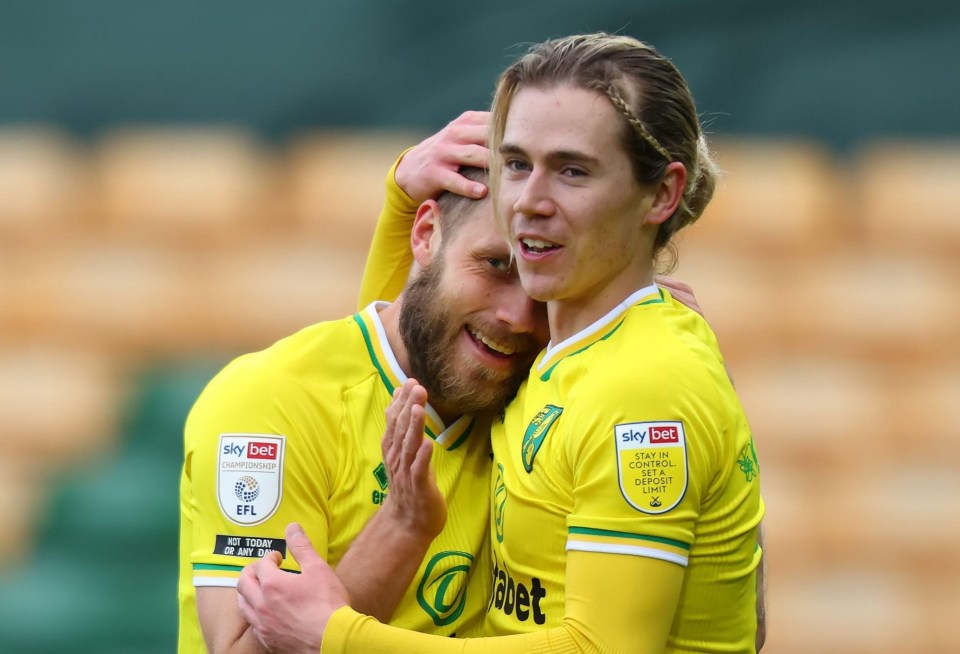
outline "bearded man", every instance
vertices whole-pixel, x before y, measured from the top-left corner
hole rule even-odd
[[[272,550],[286,555],[285,526],[297,520],[363,610],[399,627],[448,636],[467,636],[480,625],[485,608],[489,558],[486,552],[490,455],[489,416],[507,403],[547,338],[544,307],[530,299],[521,288],[506,244],[495,228],[490,201],[446,192],[418,204],[410,239],[415,264],[408,285],[395,303],[373,302],[352,316],[307,327],[264,350],[236,358],[209,383],[190,412],[185,429],[185,457],[181,485],[180,602],[179,652],[256,652],[262,649],[238,610],[236,586],[242,566]],[[391,396],[413,375],[430,391],[425,432],[431,437],[421,454],[425,469],[431,469],[451,516],[425,516],[389,494],[381,447]],[[423,188],[484,189],[484,168],[460,168],[473,154],[485,158],[486,114],[472,111],[403,156],[388,177],[387,206],[417,206],[415,184],[403,190],[397,180],[416,178]],[[293,557],[283,568],[298,571]]]

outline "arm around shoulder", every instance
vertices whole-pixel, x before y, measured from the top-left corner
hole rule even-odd
[[[412,199],[397,183],[395,174],[406,153],[403,153],[387,175],[385,202],[377,222],[370,250],[365,265],[357,307],[361,309],[371,302],[379,300],[391,301],[397,298],[405,285],[413,260],[410,244],[410,232],[419,203]]]
[[[660,654],[665,646],[682,586],[683,567],[656,559],[572,551],[568,560],[567,573],[567,606],[563,624],[557,627],[527,634],[460,640],[415,633],[384,625],[347,607],[337,610],[330,616],[322,643],[321,653],[364,654],[387,651],[416,651],[422,654],[580,654],[584,652],[606,652],[612,654]],[[640,586],[648,590],[642,593],[635,592]]]
[[[358,304],[360,309],[375,300],[392,301],[398,297],[404,286],[413,262],[410,246],[410,232],[415,214],[420,204],[447,191],[475,199],[483,197],[487,191],[486,187],[463,176],[459,172],[461,166],[486,167],[489,153],[486,147],[486,137],[490,114],[486,112],[469,111],[462,114],[438,132],[402,154],[389,172],[386,181],[386,200],[377,224],[364,272]]]

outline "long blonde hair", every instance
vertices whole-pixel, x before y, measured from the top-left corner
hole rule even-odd
[[[712,197],[716,181],[716,169],[703,134],[693,98],[685,79],[673,63],[650,46],[632,37],[595,33],[552,40],[536,45],[500,75],[494,97],[489,142],[492,154],[490,180],[494,198],[498,196],[502,163],[499,151],[503,138],[509,107],[518,90],[524,87],[549,88],[566,85],[595,91],[608,98],[624,119],[623,146],[631,161],[635,178],[642,186],[660,181],[669,162],[681,162],[688,172],[682,199],[673,215],[660,225],[654,244],[655,255],[668,245],[676,232],[699,218]],[[495,202],[496,219],[501,232],[508,233],[507,219]]]

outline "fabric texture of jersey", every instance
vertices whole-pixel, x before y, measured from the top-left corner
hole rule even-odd
[[[181,480],[180,607],[180,653],[206,651],[196,612],[195,586],[235,586],[242,567],[272,548],[285,554],[284,529],[289,522],[298,521],[322,556],[335,566],[386,496],[388,488],[379,444],[385,428],[385,411],[394,388],[407,380],[389,345],[374,304],[354,316],[309,327],[262,351],[237,358],[212,380],[191,410],[185,429],[185,462]],[[487,425],[466,416],[447,427],[428,405],[427,434],[439,444],[432,455],[436,479],[450,510],[444,531],[434,541],[395,613],[391,625],[441,635],[465,635],[479,625],[485,606],[489,578],[487,540],[490,452]],[[297,563],[289,556],[282,567],[296,571]]]
[[[686,567],[684,586],[671,630],[667,652],[752,652],[756,625],[756,571],[760,555],[755,536],[763,514],[758,464],[749,427],[725,370],[713,333],[700,316],[676,302],[665,292],[652,285],[635,293],[596,323],[563,342],[550,345],[538,358],[525,385],[492,430],[494,454],[491,519],[494,582],[486,628],[488,635],[519,633],[560,625],[564,612],[566,550],[608,553],[613,566],[620,555],[651,557]],[[612,587],[604,601],[617,602],[618,597],[651,589]]]

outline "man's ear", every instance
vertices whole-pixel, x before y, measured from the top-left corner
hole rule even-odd
[[[442,239],[440,221],[441,210],[437,202],[431,199],[423,202],[418,209],[411,232],[411,249],[416,263],[421,267],[429,266],[440,247]]]
[[[671,162],[667,167],[664,174],[656,188],[652,204],[644,219],[645,224],[659,225],[673,215],[683,196],[687,175],[686,167],[681,162]]]

